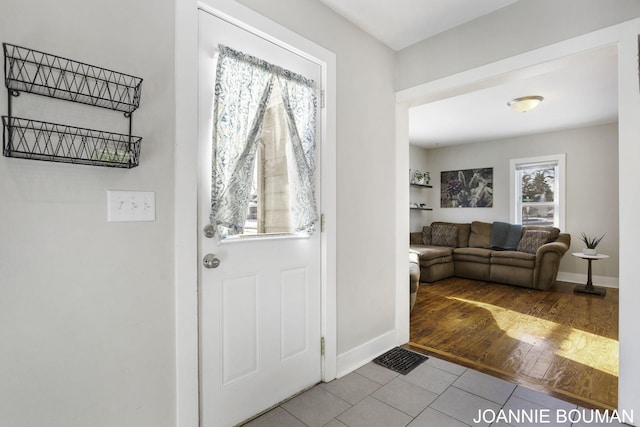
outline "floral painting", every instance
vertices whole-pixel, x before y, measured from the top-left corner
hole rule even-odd
[[[481,168],[479,169],[472,169],[452,171],[445,171],[441,172],[441,208],[454,207],[493,207],[493,168]]]

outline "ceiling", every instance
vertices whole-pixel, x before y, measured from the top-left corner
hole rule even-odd
[[[439,33],[460,25],[518,1],[516,0],[366,0],[319,0],[323,3],[343,16],[351,22],[395,50],[399,50]]]
[[[412,108],[409,113],[409,136],[411,144],[427,148],[500,139],[585,126],[616,122],[618,113],[617,103],[617,55],[615,47],[611,47],[560,60],[555,63],[543,64],[527,72],[520,72],[516,79],[508,76],[495,86]],[[511,4],[518,0],[393,0],[319,0],[357,26],[392,48],[398,50]],[[528,113],[514,113],[505,104],[514,98],[538,94],[545,98],[538,108]]]
[[[618,118],[617,75],[617,51],[612,47],[592,51],[539,66],[529,71],[530,77],[513,79],[505,78],[504,82],[495,86],[411,108],[409,112],[409,136],[411,144],[429,148],[510,138],[520,136],[615,122]],[[535,110],[524,113],[513,112],[506,103],[514,98],[537,95],[545,98]]]

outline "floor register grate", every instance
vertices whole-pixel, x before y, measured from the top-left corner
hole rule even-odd
[[[415,368],[428,359],[428,357],[400,347],[396,347],[376,358],[372,361],[375,363],[399,373],[405,375],[412,371]]]

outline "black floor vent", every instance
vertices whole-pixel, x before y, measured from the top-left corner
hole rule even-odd
[[[373,360],[373,362],[387,368],[404,375],[405,375],[429,358],[427,356],[404,349],[405,348],[395,347]]]

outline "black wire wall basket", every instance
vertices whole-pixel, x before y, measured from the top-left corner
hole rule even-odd
[[[31,93],[95,106],[128,113],[135,111],[139,106],[140,100],[142,79],[115,71],[27,48],[5,43],[3,43],[5,59],[5,85],[11,91]]]
[[[3,136],[3,154],[8,157],[89,165],[125,168],[131,168],[139,165],[140,143],[142,138],[128,135],[82,128],[21,118],[2,116],[4,129]]]
[[[132,136],[133,112],[139,107],[142,79],[137,77],[24,47],[3,43],[4,59],[5,85],[8,91],[8,115],[3,117],[3,155],[9,157],[111,167],[131,168],[139,165],[141,137]],[[122,112],[129,121],[129,131],[128,135],[16,117],[12,116],[12,100],[23,92],[64,100]]]

